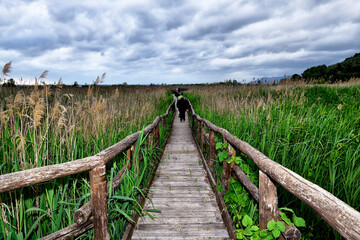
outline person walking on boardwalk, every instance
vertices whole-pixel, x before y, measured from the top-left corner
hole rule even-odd
[[[183,96],[183,92],[181,92],[179,97],[178,98],[177,103],[177,107],[179,111],[180,115],[180,121],[185,121],[185,113],[187,109],[188,109],[190,105],[189,106],[189,101]]]

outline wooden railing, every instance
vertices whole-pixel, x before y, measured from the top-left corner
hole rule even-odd
[[[74,213],[75,224],[61,230],[45,237],[42,239],[70,239],[80,235],[90,229],[94,228],[95,239],[109,239],[107,205],[107,197],[110,185],[106,181],[106,164],[114,158],[120,153],[127,149],[127,159],[130,163],[136,142],[142,132],[144,136],[149,134],[149,141],[159,142],[159,123],[166,124],[168,116],[170,111],[174,111],[175,107],[175,101],[173,101],[164,114],[155,118],[152,124],[148,125],[143,131],[139,131],[133,134],[128,136],[121,141],[93,156],[64,163],[36,168],[2,175],[0,175],[0,193],[5,192],[48,181],[83,172],[89,171],[91,191],[91,201],[84,205]],[[114,188],[120,184],[122,176],[129,164],[126,164],[113,179],[112,186]],[[89,219],[92,214],[93,218]]]
[[[346,239],[360,239],[360,213],[327,191],[303,178],[294,172],[273,161],[249,144],[235,137],[226,130],[215,125],[209,121],[200,117],[191,106],[190,115],[195,135],[199,136],[199,143],[200,149],[204,149],[206,143],[209,143],[209,165],[212,166],[215,156],[215,141],[214,134],[218,132],[231,146],[229,154],[236,155],[236,148],[250,158],[259,167],[259,188],[257,188],[240,168],[236,165],[227,163],[227,161],[223,161],[223,191],[221,195],[223,195],[230,183],[230,176],[233,174],[249,191],[255,200],[259,202],[259,221],[261,229],[266,229],[267,222],[271,220],[280,220],[279,216],[277,192],[276,185],[272,182],[276,182],[293,195],[309,206],[335,230]],[[299,239],[301,234],[295,227],[287,226],[284,238]],[[230,233],[230,237],[235,238],[234,227],[231,219],[226,211],[223,211],[223,217]],[[204,164],[209,176],[212,185],[216,186],[215,181],[211,174],[211,171],[204,157],[202,156]],[[222,211],[227,209],[219,193],[215,189],[217,196],[218,203]]]

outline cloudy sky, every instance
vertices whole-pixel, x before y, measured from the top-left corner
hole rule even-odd
[[[71,84],[77,81],[81,84],[93,82],[97,76],[106,72],[105,84],[116,84],[125,82],[131,84],[168,83],[195,83],[218,82],[226,79],[249,80],[253,78],[291,75],[295,73],[301,74],[307,67],[323,64],[329,65],[343,60],[360,51],[360,0],[275,0],[183,0],[123,0],[119,1],[107,0],[73,1],[55,0],[48,1],[42,0],[0,0],[0,66],[12,60],[11,78],[33,79],[45,70],[50,70],[46,81],[55,82],[61,77],[64,83]]]

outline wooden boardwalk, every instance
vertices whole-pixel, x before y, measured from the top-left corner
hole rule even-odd
[[[140,219],[135,229],[132,239],[229,239],[228,233],[221,217],[219,209],[201,162],[200,156],[192,136],[188,121],[181,122],[177,116],[174,121],[173,129],[158,169],[156,178],[151,188],[153,206],[148,200],[145,205],[145,209],[156,209],[161,210],[161,213],[150,213],[155,217],[155,221],[146,216]]]

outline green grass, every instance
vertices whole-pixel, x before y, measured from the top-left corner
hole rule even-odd
[[[240,139],[246,141],[272,159],[332,193],[337,197],[359,211],[360,207],[360,185],[356,179],[360,179],[360,167],[358,163],[360,156],[360,86],[342,87],[327,87],[323,86],[305,87],[256,87],[239,86],[241,87],[206,87],[194,89],[187,97],[191,100],[195,110],[200,116],[209,120],[215,124],[228,130]],[[279,207],[287,206],[295,210],[296,214],[306,219],[308,227],[304,229],[300,229],[305,239],[341,239],[341,237],[336,233],[309,208],[283,189],[279,187]],[[256,166],[244,156],[242,161],[252,169],[249,174],[258,172]]]
[[[56,164],[90,156],[118,142],[130,134],[142,129],[153,121],[156,116],[164,113],[172,100],[171,95],[162,87],[122,87],[117,90],[106,87],[79,88],[51,89],[44,86],[38,89],[28,88],[17,88],[8,90],[0,89],[1,96],[0,103],[0,173],[4,174],[41,166]],[[90,199],[90,187],[87,172],[0,194],[0,239],[37,239],[57,231],[74,223],[72,215],[76,210]],[[151,146],[140,145],[141,140],[137,148],[145,156],[140,169],[132,169],[127,172],[123,184],[112,193],[108,201],[110,234],[115,239],[122,235],[132,210],[142,211],[135,200],[142,191],[140,187],[145,186],[149,178],[151,169],[156,162],[160,150]],[[120,153],[112,162],[107,165],[107,174],[108,182],[125,165],[126,155]],[[170,128],[160,125],[160,142],[162,145]],[[90,231],[80,238],[92,238],[94,234]],[[143,136],[144,141],[148,138]]]

